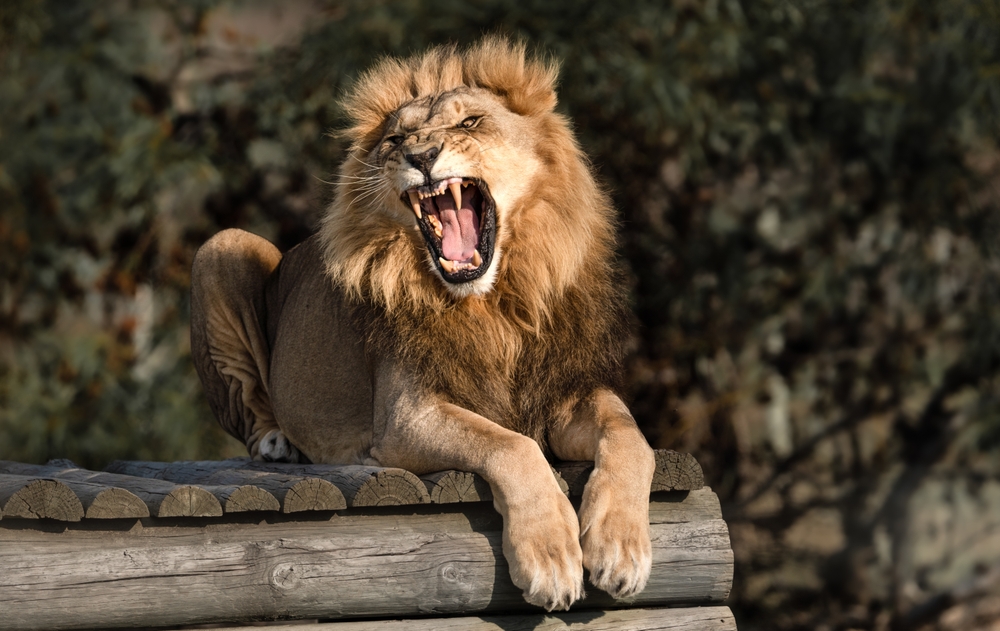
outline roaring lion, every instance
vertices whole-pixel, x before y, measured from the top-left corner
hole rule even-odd
[[[557,64],[525,55],[525,46],[490,37],[467,49],[440,47],[410,59],[382,61],[360,79],[343,104],[352,124],[345,132],[351,143],[331,204],[317,234],[283,255],[268,241],[239,230],[227,230],[210,239],[196,254],[192,283],[192,353],[218,422],[259,459],[402,467],[417,474],[450,469],[473,471],[488,481],[504,523],[503,548],[512,579],[530,604],[564,610],[583,595],[583,567],[595,586],[623,599],[643,590],[652,567],[647,500],[654,469],[654,455],[619,395],[625,334],[625,298],[614,273],[614,211],[598,185],[564,117],[554,112]],[[553,475],[545,456],[595,462],[577,516]]]

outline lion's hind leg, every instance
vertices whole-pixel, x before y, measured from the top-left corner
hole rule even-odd
[[[264,289],[268,278],[282,258],[280,252],[265,239],[240,230],[226,230],[216,235],[199,249],[192,268],[191,343],[193,360],[216,418],[227,432],[243,442],[254,459],[296,461],[300,459],[299,451],[284,437],[275,420],[268,391],[269,377],[269,349],[261,318],[265,307]]]

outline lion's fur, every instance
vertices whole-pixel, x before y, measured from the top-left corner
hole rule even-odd
[[[490,37],[467,51],[445,46],[406,60],[384,60],[362,78],[343,104],[353,123],[345,133],[351,143],[350,156],[342,167],[336,195],[320,230],[328,274],[355,300],[361,320],[378,321],[383,326],[367,326],[373,347],[412,363],[428,388],[505,426],[541,439],[544,430],[538,424],[554,404],[569,395],[599,386],[617,387],[623,343],[623,295],[614,279],[614,217],[608,198],[598,186],[565,118],[554,112],[557,65],[527,56],[524,46]],[[394,219],[398,198],[368,194],[356,184],[372,174],[369,154],[380,137],[387,118],[407,101],[464,86],[487,88],[527,121],[543,168],[531,183],[531,193],[519,207],[498,209],[498,242],[502,251],[493,292],[457,300],[427,269],[425,247],[418,233]],[[393,207],[384,213],[379,205]]]
[[[363,77],[344,103],[353,123],[345,132],[352,146],[319,233],[283,255],[264,239],[239,230],[221,231],[199,250],[192,270],[192,356],[217,419],[259,459],[402,467],[419,474],[450,469],[475,472],[490,484],[495,506],[504,517],[503,550],[513,581],[531,604],[563,610],[582,597],[585,566],[593,584],[617,598],[631,598],[646,586],[652,562],[648,523],[648,499],[655,457],[617,393],[625,344],[625,295],[614,269],[614,216],[564,118],[554,112],[556,65],[526,56],[524,47],[491,37],[470,49],[443,47],[407,60],[385,60]],[[561,459],[595,461],[577,515],[550,472],[544,450]],[[458,256],[463,276],[454,276],[455,258],[435,260],[437,244],[428,224],[448,220],[449,257]],[[441,201],[420,202],[456,186],[455,218],[443,215]],[[480,262],[465,249],[472,236]]]

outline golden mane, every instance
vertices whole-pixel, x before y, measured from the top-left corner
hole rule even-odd
[[[608,198],[598,186],[565,118],[554,112],[556,65],[526,57],[524,46],[493,37],[465,51],[445,46],[408,60],[384,60],[362,78],[344,103],[354,125],[345,132],[352,143],[331,205],[320,230],[327,273],[353,302],[375,351],[405,361],[428,389],[443,394],[452,402],[545,443],[545,422],[572,393],[620,385],[626,304],[622,284],[614,282],[614,214]],[[499,260],[493,288],[485,294],[457,298],[432,271],[421,235],[404,221],[406,209],[395,195],[381,196],[362,186],[377,168],[366,158],[381,138],[386,118],[414,99],[438,94],[462,86],[487,88],[527,121],[541,168],[517,207],[497,209]]]
[[[481,329],[483,312],[501,316],[505,323],[493,323],[504,329],[512,325],[539,335],[556,299],[578,281],[586,268],[589,283],[609,277],[614,251],[614,215],[607,196],[598,187],[564,117],[554,112],[557,63],[527,56],[525,46],[492,36],[465,50],[446,45],[408,59],[384,59],[362,76],[343,103],[352,125],[344,132],[351,143],[348,156],[341,168],[335,198],[322,223],[319,234],[324,244],[327,273],[353,297],[379,306],[391,315],[398,311],[475,312]],[[530,119],[543,172],[532,184],[532,191],[521,208],[507,208],[497,220],[503,248],[494,289],[486,295],[457,299],[431,274],[419,235],[385,212],[378,212],[378,204],[400,205],[399,199],[381,199],[356,184],[373,172],[366,157],[381,136],[386,119],[405,104],[419,98],[451,90],[461,86],[484,88],[501,98],[510,110]]]

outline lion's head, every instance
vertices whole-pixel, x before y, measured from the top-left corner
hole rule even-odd
[[[508,291],[521,318],[534,327],[545,314],[548,301],[576,282],[587,267],[607,268],[613,247],[612,217],[609,203],[597,186],[564,118],[554,112],[556,64],[526,56],[524,46],[489,37],[466,51],[446,46],[406,60],[386,59],[361,78],[343,104],[353,124],[346,132],[352,146],[339,174],[336,195],[322,226],[328,272],[354,294],[381,304],[390,311],[405,305],[424,305],[438,310],[465,300],[493,300]]]

